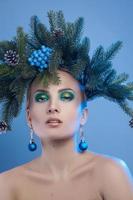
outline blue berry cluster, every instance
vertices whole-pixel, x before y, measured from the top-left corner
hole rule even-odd
[[[48,60],[51,54],[52,50],[52,49],[43,45],[42,44],[41,49],[37,50],[34,51],[28,59],[28,60],[30,63],[30,65],[35,66],[39,68],[41,71],[43,68],[47,68],[48,66]]]

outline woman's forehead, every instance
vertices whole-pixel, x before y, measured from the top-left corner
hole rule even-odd
[[[57,91],[62,89],[65,88],[63,89],[67,88],[71,89],[78,93],[79,91],[80,93],[80,87],[79,83],[76,79],[72,77],[72,75],[68,73],[63,71],[59,71],[59,76],[61,81],[60,84],[57,85],[50,83],[48,87],[44,87],[42,83],[40,82],[33,82],[31,89],[31,93],[34,93],[36,90],[43,89],[47,91],[57,90]]]

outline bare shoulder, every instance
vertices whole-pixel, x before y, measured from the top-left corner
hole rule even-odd
[[[18,179],[17,178],[19,174],[19,167],[16,167],[16,168],[8,170],[4,172],[0,173],[0,199],[7,200],[15,200],[16,198],[17,190],[16,192],[16,187]]]
[[[17,198],[18,196],[18,190],[20,183],[24,183],[25,181],[25,175],[24,177],[25,171],[25,166],[26,166],[29,164],[27,163],[21,165],[8,170],[1,173],[0,174],[0,200],[2,199],[5,200],[12,200],[19,199]]]
[[[105,176],[105,178],[109,177],[110,174],[110,177],[113,177],[113,175],[117,175],[118,177],[118,174],[122,176],[123,174],[123,176],[127,176],[128,179],[132,181],[133,180],[132,177],[131,173],[125,161],[120,158],[108,155],[103,154],[93,153],[93,155],[95,162],[95,166],[96,170],[100,172],[101,175],[102,173],[102,177]],[[105,175],[109,174],[108,175],[108,176]]]
[[[133,198],[133,179],[130,171],[125,161],[121,159],[120,158],[102,154],[96,154],[94,155],[95,159],[95,166],[96,172],[101,183],[102,188],[102,192],[105,199],[119,199],[123,200],[127,199],[128,200],[132,200]]]
[[[120,158],[104,154],[102,154],[94,152],[92,152],[88,153],[90,152],[87,153],[92,155],[91,156],[95,162],[95,166],[98,170],[99,167],[101,171],[101,168],[105,170],[105,169],[109,170],[111,166],[112,170],[114,170],[116,168],[118,169],[119,167],[119,170],[127,170],[125,171],[130,173],[127,165],[125,161]]]
[[[25,167],[28,166],[28,165],[30,162],[23,164],[19,166],[17,166],[13,168],[8,170],[1,173],[0,174],[0,185],[3,185],[4,188],[4,184],[7,188],[16,188],[16,187],[19,181],[20,182],[24,177],[25,171]]]
[[[24,169],[20,166],[17,166],[17,167],[10,169],[1,173],[0,174],[0,184],[5,185],[9,188],[10,187],[14,187],[16,182],[17,179],[18,181],[18,177],[20,177],[22,173],[22,169]]]
[[[97,163],[96,167],[101,169],[99,170],[104,174],[109,173],[110,171],[110,175],[112,172],[112,175],[116,173],[120,175],[120,174],[123,175],[121,174],[128,176],[129,179],[132,180],[132,176],[130,171],[125,161],[120,158],[116,157],[103,154],[97,154],[95,155],[97,162]]]

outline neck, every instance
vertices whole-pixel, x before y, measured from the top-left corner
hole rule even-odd
[[[60,175],[65,173],[67,172],[69,167],[71,166],[72,162],[74,162],[81,153],[79,153],[77,149],[78,142],[77,134],[75,134],[73,138],[69,138],[53,140],[48,140],[41,138],[42,149],[42,153],[40,157],[36,160],[38,160],[37,165],[39,169],[39,170],[44,171],[42,170],[47,168],[47,169],[50,173],[56,176],[56,175]]]

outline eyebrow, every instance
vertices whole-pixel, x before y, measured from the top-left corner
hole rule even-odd
[[[37,90],[33,93],[40,92],[45,92],[49,93],[49,91],[45,89],[39,89]],[[61,92],[65,90],[70,90],[74,92],[75,92],[73,89],[69,88],[61,88],[63,89],[59,89],[58,92]]]

